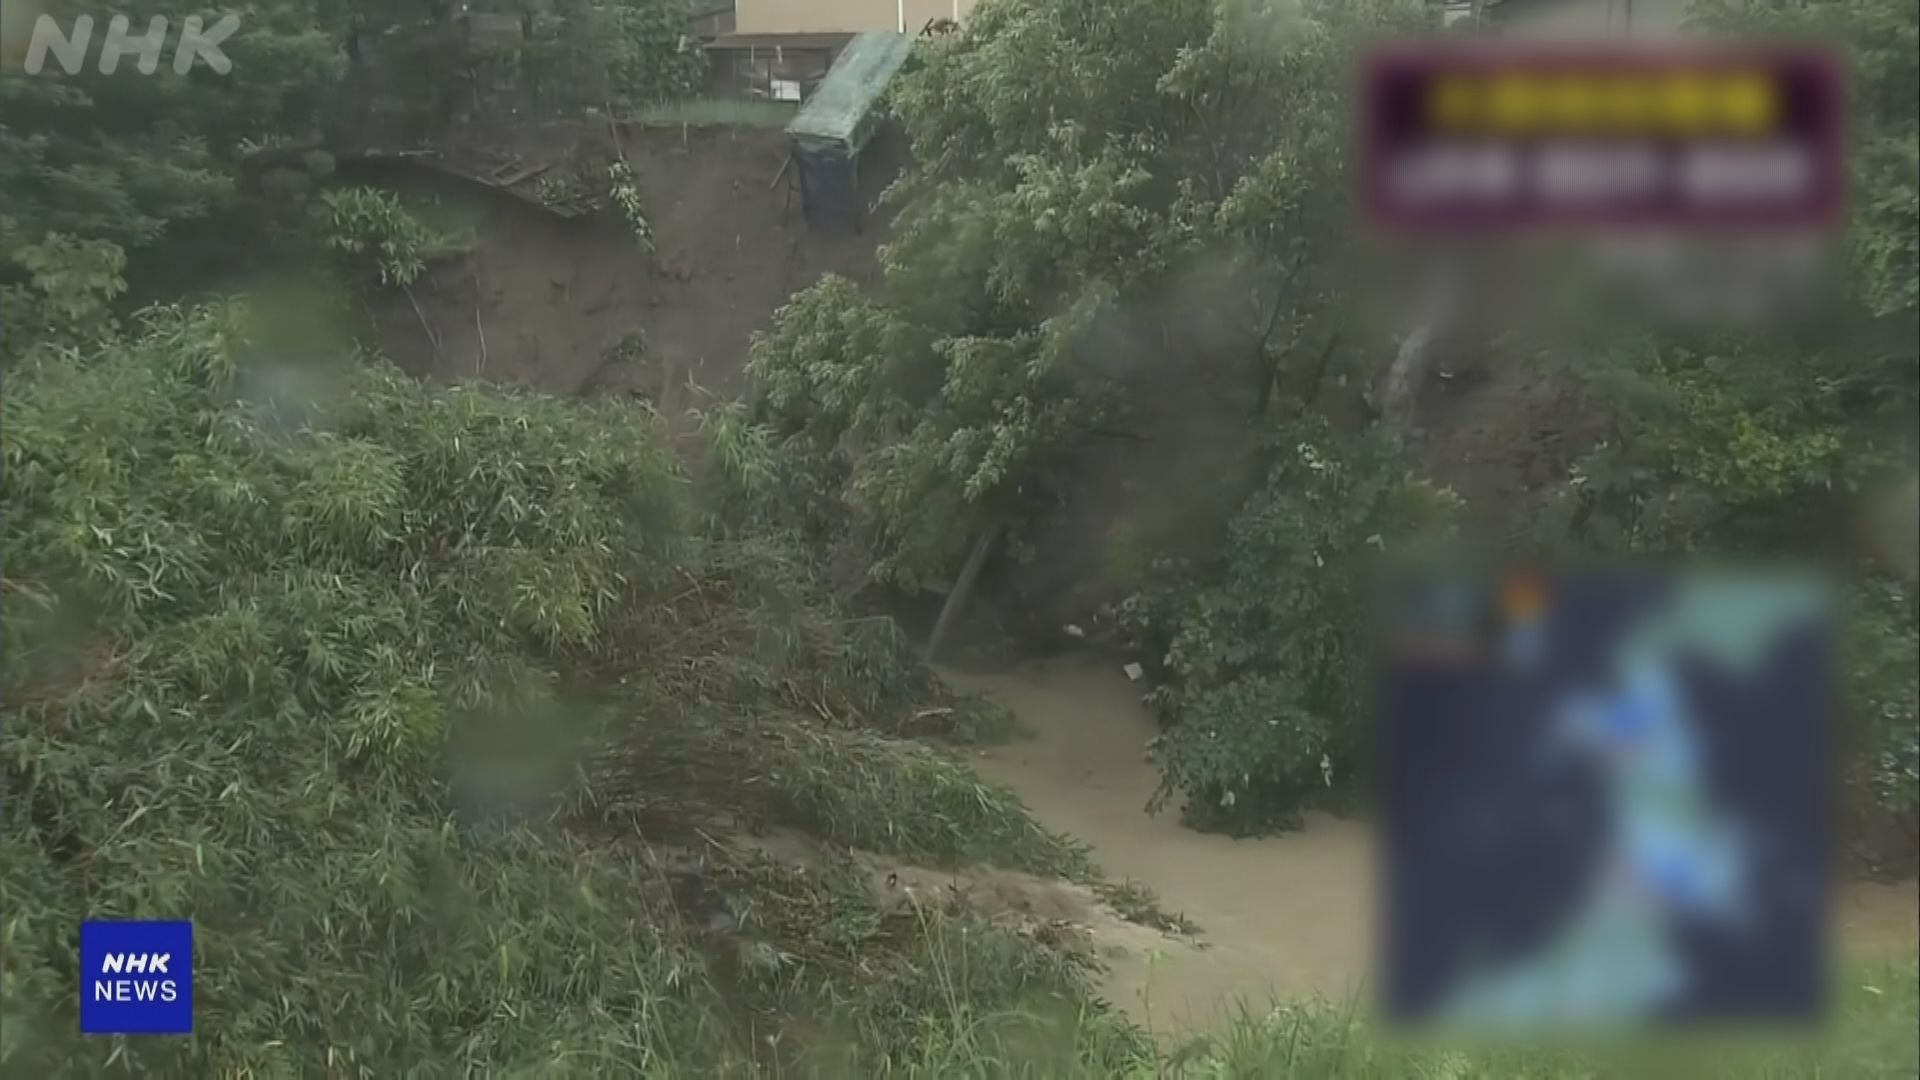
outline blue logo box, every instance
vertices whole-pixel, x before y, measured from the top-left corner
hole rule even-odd
[[[193,1030],[193,926],[189,921],[86,921],[81,926],[80,1018],[82,1034],[122,1034],[185,1035]]]

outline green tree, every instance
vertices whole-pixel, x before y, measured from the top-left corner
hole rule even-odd
[[[1798,322],[1702,335],[1657,328],[1625,338],[1597,327],[1587,341],[1560,344],[1614,415],[1611,438],[1577,465],[1570,483],[1538,522],[1549,546],[1580,551],[1706,554],[1817,559],[1840,568],[1850,581],[1843,610],[1850,661],[1843,665],[1852,806],[1857,817],[1891,815],[1906,822],[1906,837],[1920,834],[1913,779],[1920,750],[1912,645],[1919,614],[1907,557],[1875,558],[1887,545],[1863,541],[1862,527],[1883,527],[1866,508],[1913,481],[1920,462],[1913,417],[1920,409],[1920,316],[1916,229],[1920,224],[1920,47],[1920,14],[1908,3],[1827,0],[1730,1],[1701,5],[1695,16],[1711,30],[1832,40],[1851,65],[1854,187],[1837,290],[1813,316]]]
[[[240,192],[234,166],[247,147],[319,138],[347,68],[343,46],[347,4],[342,0],[249,0],[222,9],[239,20],[239,29],[221,45],[234,66],[225,76],[199,66],[184,75],[173,71],[171,43],[154,75],[139,74],[128,61],[112,74],[101,74],[91,63],[80,73],[0,74],[0,234],[13,243],[30,242],[49,232],[109,240],[133,252],[158,240],[170,223],[198,219],[231,204]],[[180,17],[181,8],[158,0],[129,0],[108,5],[85,3],[63,5],[66,15],[95,17],[95,49],[112,15],[124,15],[134,28],[144,28],[153,16]]]
[[[112,16],[123,15],[138,29],[158,15],[175,20],[158,71],[145,76],[126,61],[111,75],[90,64],[77,74],[0,72],[0,262],[16,262],[10,251],[53,234],[112,242],[128,253],[136,276],[164,280],[161,294],[178,285],[183,267],[217,273],[258,254],[271,225],[302,225],[305,194],[329,171],[323,149],[340,132],[368,120],[349,109],[352,101],[391,95],[419,129],[445,119],[437,103],[454,90],[505,110],[530,104],[512,95],[532,94],[560,110],[644,104],[692,92],[703,74],[703,54],[687,40],[683,0],[624,0],[607,6],[576,2],[476,5],[533,19],[534,39],[511,38],[513,63],[498,71],[488,68],[433,4],[385,5],[363,0],[245,0],[220,10],[239,22],[221,47],[233,66],[224,75],[200,66],[184,74],[174,71],[171,48],[182,9],[163,0],[126,0],[109,4],[86,1],[61,5],[63,17],[93,16],[95,51]],[[365,70],[350,72],[346,44],[356,28],[394,52]],[[160,242],[185,230],[190,242],[168,249]],[[274,180],[291,174],[309,181],[291,186]],[[396,27],[404,31],[388,40],[378,32]],[[468,82],[497,78],[499,87]]]
[[[20,247],[11,253],[11,260],[26,277],[19,285],[0,285],[0,325],[5,327],[4,337],[0,337],[0,360],[11,360],[39,347],[72,348],[110,336],[114,327],[113,302],[125,291],[125,254],[109,241],[82,241],[54,232],[39,243]]]
[[[322,193],[314,212],[314,230],[321,246],[341,257],[354,272],[383,285],[408,289],[431,264],[471,244],[471,238],[455,230],[435,228],[413,211],[396,195],[373,188],[349,187]]]
[[[1251,833],[1296,826],[1303,808],[1348,806],[1371,768],[1363,715],[1374,573],[1385,558],[1449,536],[1458,505],[1451,493],[1410,477],[1392,437],[1378,431],[1358,438],[1339,434],[1320,417],[1308,417],[1272,428],[1263,437],[1264,478],[1232,515],[1221,539],[1194,558],[1163,566],[1122,611],[1132,631],[1158,661],[1163,681],[1151,698],[1169,726],[1156,745],[1162,777],[1152,805],[1181,802],[1186,822],[1203,829]]]
[[[1182,537],[1147,537],[1149,572],[1129,628],[1153,656],[1165,652],[1161,802],[1184,798],[1190,822],[1227,829],[1269,829],[1346,783],[1359,767],[1352,688],[1365,620],[1355,553],[1367,538],[1397,545],[1414,517],[1395,511],[1409,487],[1391,440],[1356,439],[1323,423],[1316,406],[1329,375],[1375,350],[1349,299],[1360,265],[1348,232],[1350,73],[1370,36],[1425,27],[1431,14],[1419,4],[1201,0],[1107,3],[983,3],[963,34],[930,44],[892,96],[917,156],[897,190],[902,210],[875,295],[831,278],[797,296],[752,348],[757,416],[793,447],[844,466],[850,520],[876,539],[875,575],[912,585],[952,573],[972,547],[956,595],[990,539],[1004,534],[1013,548],[1075,485],[1092,441],[1185,409],[1239,435],[1226,473],[1191,485],[1211,492],[1203,513],[1180,513]],[[1290,460],[1305,445],[1331,466],[1323,475]],[[1342,785],[1328,793],[1321,758],[1329,757]]]
[[[914,583],[952,571],[973,539],[1001,525],[1013,530],[1071,481],[1070,461],[1088,437],[1179,381],[1205,381],[1178,366],[1230,365],[1243,387],[1245,416],[1265,408],[1289,364],[1302,373],[1289,389],[1305,393],[1343,316],[1335,295],[1350,263],[1340,225],[1346,192],[1346,77],[1365,34],[1421,24],[1419,4],[1286,4],[1244,0],[1107,3],[984,3],[964,34],[925,44],[920,68],[904,78],[893,96],[917,159],[898,189],[903,209],[878,296],[831,279],[799,295],[752,348],[760,417],[798,444],[851,461],[847,503],[881,539],[878,574]],[[1190,305],[1165,304],[1175,283],[1207,273],[1219,284]],[[1204,328],[1235,343],[1224,358],[1182,346]],[[1160,379],[1137,378],[1144,351]]]

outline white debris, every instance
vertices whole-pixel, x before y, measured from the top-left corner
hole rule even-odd
[[[1144,668],[1138,663],[1128,663],[1123,666],[1123,671],[1130,681],[1140,681],[1144,676]]]
[[[1086,631],[1078,625],[1074,624],[1066,624],[1063,628],[1066,634],[1071,637],[1084,640],[1086,637]]]

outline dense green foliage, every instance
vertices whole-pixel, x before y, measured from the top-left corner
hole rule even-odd
[[[392,373],[340,371],[332,400],[315,402],[295,373],[241,369],[235,311],[156,312],[135,340],[77,359],[50,354],[15,376],[5,403],[8,862],[10,1058],[47,1065],[81,1051],[57,1005],[71,997],[73,913],[191,912],[201,930],[200,1009],[220,1038],[153,1046],[135,1055],[144,1069],[298,1071],[334,1056],[366,1068],[407,1056],[528,1063],[561,1039],[588,1037],[595,1053],[629,1052],[647,1036],[639,1018],[686,1013],[666,976],[673,959],[621,858],[514,839],[486,851],[463,852],[432,769],[452,715],[552,682],[564,652],[580,646],[635,560],[672,542],[677,510],[670,460],[645,438],[619,438],[610,420],[469,396],[432,403]],[[497,1028],[461,1048],[462,1017],[535,1005],[547,1030]],[[547,1008],[569,977],[531,962],[560,955],[585,963],[565,1014]],[[564,433],[579,447],[538,465],[516,453]],[[604,543],[610,529],[641,545],[631,556]],[[661,976],[650,985],[603,973],[636,969]],[[575,497],[537,508],[526,500],[572,489]]]
[[[1909,4],[1767,1],[1704,5],[1695,15],[1717,29],[1832,39],[1852,62],[1854,194],[1836,295],[1798,323],[1709,336],[1653,331],[1629,336],[1590,325],[1585,341],[1559,341],[1560,351],[1612,410],[1613,438],[1574,467],[1573,477],[1538,524],[1538,535],[1553,547],[1578,551],[1708,554],[1813,559],[1838,568],[1848,580],[1843,666],[1852,816],[1891,818],[1905,824],[1889,855],[1896,864],[1911,862],[1912,839],[1920,836],[1920,674],[1914,662],[1920,604],[1911,575],[1911,525],[1876,512],[1888,500],[1910,519],[1912,509],[1897,497],[1920,468],[1920,352],[1919,266],[1915,258],[1920,212],[1920,113],[1920,14]]]
[[[1102,428],[1151,421],[1155,409],[1218,412],[1221,400],[1195,400],[1187,386],[1223,382],[1229,416],[1192,421],[1239,427],[1237,464],[1214,484],[1200,514],[1169,508],[1181,536],[1144,536],[1142,594],[1129,603],[1129,628],[1166,681],[1154,697],[1170,727],[1161,744],[1164,801],[1185,800],[1189,822],[1243,831],[1291,821],[1302,806],[1346,796],[1361,766],[1356,724],[1365,615],[1362,552],[1405,539],[1406,469],[1386,439],[1360,439],[1322,422],[1316,406],[1335,373],[1356,372],[1357,313],[1344,298],[1360,263],[1339,224],[1347,215],[1347,75],[1368,35],[1421,25],[1418,5],[1216,2],[1085,5],[1062,1],[984,6],[964,36],[928,48],[925,64],[894,95],[918,159],[903,182],[900,238],[885,252],[885,287],[873,298],[834,278],[800,294],[753,350],[760,415],[811,455],[849,459],[845,502],[880,543],[876,574],[912,583],[951,572],[974,537],[1001,522],[1014,536],[1076,482],[1077,455]]]
[[[1046,872],[1088,873],[1078,851],[1038,829],[1014,800],[906,735],[953,735],[969,708],[916,709],[935,692],[882,625],[848,624],[814,600],[804,577],[763,540],[704,541],[697,498],[646,409],[613,402],[585,405],[471,389],[435,392],[351,355],[321,366],[288,364],[273,326],[226,305],[150,311],[132,332],[79,349],[43,346],[15,363],[4,405],[4,718],[7,1067],[37,1074],[111,1060],[142,1074],[508,1072],[617,1061],[640,1071],[699,1070],[760,1052],[726,1015],[713,983],[734,962],[697,949],[700,918],[668,897],[657,844],[696,842],[703,822],[780,823],[841,843],[941,862],[985,857]],[[728,1000],[768,1018],[810,1000],[846,1002],[865,1053],[886,1053],[885,986],[849,965],[913,971],[932,939],[889,917],[844,873],[817,879],[725,858],[708,873],[724,892],[781,889],[796,908],[733,939],[776,960]],[[191,916],[198,927],[198,1040],[124,1043],[74,1041],[75,917]],[[983,927],[965,945],[1021,961],[982,963],[975,994],[986,1004],[1071,983],[1055,953],[1014,947]]]
[[[1896,560],[1874,559],[1883,547],[1874,532],[1886,526],[1868,511],[1915,474],[1913,417],[1920,408],[1912,343],[1872,337],[1849,325],[1797,344],[1755,339],[1709,342],[1640,341],[1616,348],[1597,364],[1589,379],[1615,402],[1616,439],[1576,464],[1572,480],[1537,525],[1553,546],[1580,551],[1788,556],[1840,566],[1853,581],[1843,611],[1848,647],[1843,672],[1856,813],[1888,812],[1910,822],[1915,818],[1915,761],[1920,758],[1920,674],[1914,667],[1916,596]]]
[[[1192,565],[1169,569],[1125,611],[1136,637],[1162,650],[1166,682],[1152,693],[1156,704],[1173,723],[1159,741],[1162,781],[1156,804],[1184,795],[1187,822],[1203,828],[1253,832],[1294,824],[1303,806],[1343,806],[1359,788],[1367,761],[1364,733],[1371,573],[1389,546],[1443,537],[1452,521],[1453,499],[1398,472],[1398,449],[1381,438],[1339,440],[1324,424],[1301,423],[1272,434],[1261,456],[1270,463],[1263,483],[1233,515],[1220,546]]]
[[[406,209],[395,195],[369,188],[344,188],[323,193],[317,211],[317,229],[323,246],[345,257],[357,270],[385,285],[411,286],[444,244],[425,223]]]
[[[1002,527],[1017,551],[1031,524],[1074,487],[1081,453],[1107,429],[1187,409],[1198,422],[1240,427],[1240,459],[1201,517],[1183,513],[1184,539],[1135,561],[1161,564],[1134,605],[1133,631],[1170,682],[1156,696],[1171,727],[1162,744],[1166,798],[1186,798],[1191,821],[1236,829],[1286,821],[1314,791],[1326,792],[1324,758],[1343,782],[1355,774],[1356,644],[1364,630],[1353,544],[1391,522],[1406,470],[1391,453],[1320,423],[1314,405],[1335,374],[1355,370],[1356,313],[1343,297],[1360,263],[1339,224],[1347,214],[1348,75],[1368,35],[1419,26],[1428,16],[1418,5],[1227,2],[1087,4],[1053,1],[982,6],[965,35],[934,44],[893,95],[917,157],[897,191],[904,208],[877,297],[831,277],[797,297],[753,348],[759,415],[796,450],[846,469],[842,500],[878,548],[875,575],[912,585],[950,573],[978,535]],[[1324,490],[1300,490],[1272,447],[1310,444],[1334,466]],[[1223,407],[1191,391],[1222,383],[1231,418],[1198,419]],[[1195,550],[1192,536],[1226,538],[1218,550]]]
[[[18,284],[0,285],[0,324],[6,328],[0,339],[0,361],[24,354],[39,346],[70,347],[97,340],[105,328],[112,326],[112,306],[125,289],[125,252],[107,240],[82,241],[57,232],[13,252],[13,261],[24,279]]]
[[[1395,348],[1357,301],[1372,266],[1349,234],[1346,77],[1369,38],[1422,25],[1415,7],[1223,2],[1086,4],[1045,0],[984,6],[963,35],[933,44],[894,96],[918,159],[899,186],[901,222],[876,293],[832,278],[799,295],[753,350],[759,415],[799,450],[847,476],[838,498],[876,549],[875,574],[911,585],[951,575],[975,538],[1003,526],[1018,553],[1034,522],[1086,481],[1097,436],[1184,412],[1231,432],[1224,474],[1140,509],[1125,535],[1136,645],[1160,666],[1165,790],[1186,796],[1191,820],[1237,830],[1284,823],[1334,776],[1355,776],[1354,745],[1360,607],[1319,597],[1354,590],[1357,568],[1317,566],[1315,555],[1376,535],[1397,548],[1408,522],[1367,523],[1403,481],[1407,467],[1331,417],[1355,413],[1349,387],[1376,380]],[[1549,351],[1609,416],[1614,436],[1574,468],[1532,529],[1532,539],[1566,553],[1698,553],[1809,557],[1858,566],[1861,544],[1834,524],[1858,518],[1861,502],[1915,475],[1915,359],[1916,35],[1911,4],[1778,3],[1705,5],[1698,15],[1725,30],[1836,37],[1854,61],[1856,196],[1837,295],[1799,325],[1701,335],[1633,321],[1599,300],[1571,304]],[[1914,633],[1913,599],[1888,568],[1865,569],[1847,625],[1859,660],[1847,669],[1858,796],[1910,818],[1916,751],[1914,668],[1892,662]],[[1353,475],[1326,503],[1315,482],[1266,484],[1275,444],[1307,443]]]
[[[234,67],[224,77],[200,67],[183,76],[173,72],[171,43],[156,74],[146,77],[124,67],[106,76],[89,63],[79,75],[0,73],[0,257],[14,244],[34,242],[48,231],[111,241],[131,251],[152,244],[172,225],[205,217],[235,202],[243,186],[236,164],[250,147],[312,140],[326,121],[346,72],[343,31],[346,5],[328,0],[247,0],[224,6],[243,26],[221,46]],[[117,0],[112,4],[63,4],[68,15],[96,15],[95,49],[111,14],[126,15],[134,27],[145,27],[152,16],[178,17],[182,9],[161,0]]]
[[[267,225],[300,220],[300,204],[331,166],[321,147],[343,132],[356,139],[376,116],[397,115],[405,132],[422,135],[474,104],[552,111],[637,107],[689,94],[703,75],[704,55],[686,42],[686,9],[682,0],[628,0],[602,5],[559,0],[474,5],[476,15],[495,13],[514,25],[507,62],[490,55],[488,34],[433,21],[444,5],[374,3],[367,0],[249,0],[221,8],[239,18],[239,27],[221,46],[233,65],[225,76],[200,67],[182,76],[173,70],[170,38],[165,61],[151,77],[127,68],[101,75],[91,63],[80,74],[0,72],[0,265],[49,233],[114,242],[137,260],[167,233],[206,222],[191,247],[169,249],[166,258],[198,267],[257,255]],[[62,5],[65,16],[96,15],[95,49],[111,14],[125,14],[137,28],[156,15],[179,18],[180,8],[155,0]],[[368,57],[358,69],[349,61],[348,42],[357,32]],[[521,16],[535,33],[520,41]]]
[[[421,385],[341,342],[335,303],[268,297],[122,311],[124,295],[163,292],[189,255],[221,267],[273,239],[337,254],[358,287],[411,286],[450,242],[391,193],[327,189],[326,133],[382,97],[418,132],[467,112],[629,110],[689,93],[702,73],[680,0],[499,0],[472,32],[365,0],[243,0],[232,75],[0,77],[0,515],[0,758],[7,908],[0,1064],[8,1073],[180,1075],[1590,1075],[1605,1068],[1578,1055],[1403,1051],[1331,1007],[1287,1005],[1164,1052],[1088,997],[1085,952],[1059,924],[993,922],[961,903],[888,903],[873,887],[874,860],[995,865],[1102,887],[1085,852],[958,761],[945,746],[1007,731],[1007,717],[942,692],[886,618],[855,618],[819,588],[845,576],[937,583],[986,535],[1025,557],[1113,439],[1185,414],[1218,431],[1214,471],[1139,501],[1119,622],[1157,680],[1159,793],[1195,826],[1240,833],[1288,827],[1306,807],[1345,805],[1369,767],[1361,720],[1368,585],[1378,561],[1450,532],[1459,500],[1415,475],[1392,425],[1365,426],[1359,396],[1393,348],[1353,301],[1367,270],[1348,223],[1347,74],[1370,36],[1429,25],[1431,8],[1411,0],[987,0],[962,34],[927,41],[893,100],[916,148],[879,289],[830,276],[798,294],[753,346],[754,401],[702,410],[677,446],[645,405]],[[1833,526],[1915,469],[1919,79],[1914,7],[1884,0],[1768,0],[1702,8],[1722,24],[1838,35],[1856,59],[1855,205],[1839,299],[1789,335],[1581,327],[1559,355],[1608,408],[1611,436],[1549,501],[1532,539],[1565,552],[1729,553],[1826,559],[1849,570],[1846,676],[1853,809],[1911,822],[1920,806],[1920,640],[1912,583]],[[80,1040],[74,1015],[79,917],[190,917],[197,926],[195,1040]],[[1785,1074],[1913,1075],[1914,969],[1907,964],[1846,995],[1845,1044],[1761,1062]],[[624,225],[644,247],[653,231],[635,174],[622,163],[604,177]],[[732,841],[777,827],[811,855],[773,859]],[[379,43],[360,82],[344,52],[352,29]],[[638,331],[613,347],[624,363],[646,358]],[[137,24],[163,6],[123,0]]]
[[[1304,385],[1340,315],[1327,290],[1350,266],[1336,224],[1345,191],[1344,74],[1363,28],[1378,30],[1420,19],[1418,5],[1281,5],[1256,1],[1101,4],[1053,1],[984,5],[966,33],[928,46],[924,64],[893,92],[917,158],[898,190],[903,209],[880,297],[862,298],[850,282],[831,278],[800,294],[755,347],[752,364],[763,419],[816,454],[853,450],[846,503],[881,542],[877,574],[913,583],[949,572],[980,531],[1032,516],[1070,480],[1063,463],[1103,424],[1124,416],[1158,387],[1132,384],[1142,362],[1172,359],[1144,342],[1181,341],[1221,325],[1230,356],[1185,355],[1184,363],[1233,368],[1252,410],[1293,369]],[[1214,274],[1216,290],[1164,300],[1197,274]]]
[[[581,0],[480,0],[467,6],[465,21],[430,22],[429,6],[393,8],[361,3],[356,22],[371,53],[362,96],[380,99],[375,110],[417,122],[461,114],[556,115],[611,108],[624,112],[691,94],[704,74],[704,53],[688,36],[689,9],[684,0],[617,0],[608,4]]]

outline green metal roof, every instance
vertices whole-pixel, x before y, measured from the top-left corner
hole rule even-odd
[[[870,31],[857,34],[843,50],[815,92],[787,128],[788,135],[800,142],[824,143],[850,152],[861,149],[873,131],[871,115],[875,104],[912,49],[912,40],[902,34]]]

